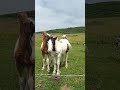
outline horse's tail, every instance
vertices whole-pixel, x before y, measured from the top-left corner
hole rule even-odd
[[[73,48],[72,47],[69,41],[67,39],[67,44],[69,48]]]

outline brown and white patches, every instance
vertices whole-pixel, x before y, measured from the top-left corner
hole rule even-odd
[[[41,50],[43,59],[43,63],[42,70],[46,69],[45,68],[45,63],[47,63],[47,71],[49,72],[50,71],[49,62],[49,56],[50,54],[48,52],[48,47],[47,42],[49,38],[49,34],[45,32],[43,32],[42,35],[42,39]]]
[[[20,13],[18,17],[19,21],[20,27],[19,37],[16,43],[16,45],[14,50],[14,54],[16,66],[18,72],[19,78],[19,80],[20,90],[34,90],[34,78],[33,80],[34,74],[34,65],[35,67],[34,60],[35,60],[33,56],[34,54],[33,50],[34,46],[33,45],[34,41],[33,40],[34,28],[32,28],[31,25],[32,22],[28,19],[28,17],[26,13]],[[34,25],[32,26],[34,27]]]
[[[42,44],[41,49],[43,57],[46,55],[44,54],[48,54],[48,50],[47,52],[48,48],[47,41],[49,37],[47,33],[45,32],[43,32],[42,35]]]

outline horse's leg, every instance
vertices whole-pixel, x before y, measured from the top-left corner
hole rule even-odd
[[[19,82],[20,90],[24,90],[25,84],[24,79],[25,81],[24,75],[23,77],[24,66],[22,66],[16,59],[16,66],[18,73]]]
[[[47,70],[49,73],[50,69],[49,64],[49,59],[48,55],[46,55],[46,59],[47,65]]]
[[[59,53],[57,57],[57,75],[60,75],[60,68],[59,70],[60,65],[60,61],[61,53]]]
[[[46,59],[44,54],[43,59],[43,63],[42,70],[46,69],[45,68],[45,61]]]
[[[25,76],[25,82],[26,82],[25,86],[25,90],[29,90],[28,82],[29,76],[29,70],[27,66],[25,68],[25,73],[26,71]]]
[[[28,84],[29,90],[33,90],[34,88],[34,81],[33,77],[34,79],[33,74],[33,66],[31,66],[27,69],[29,70],[28,75],[29,73],[28,80]]]
[[[64,64],[64,54],[62,54],[62,64]]]
[[[53,74],[57,73],[56,72],[56,64],[57,66],[56,59],[56,55],[53,55],[54,61],[54,67]]]
[[[66,58],[65,67],[68,68],[68,60],[67,62],[68,56],[68,51],[66,54]]]

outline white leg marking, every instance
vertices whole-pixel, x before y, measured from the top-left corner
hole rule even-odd
[[[49,62],[49,58],[47,54],[46,58],[47,66],[47,71],[49,72],[50,71]]]
[[[54,54],[53,58],[54,56],[54,67],[53,74],[57,73],[56,72],[56,63],[57,65],[56,60],[56,56]]]
[[[66,58],[65,67],[68,68],[68,62],[67,61],[68,57],[68,53],[66,53]]]
[[[46,69],[45,68],[45,56],[43,59],[43,63],[42,70]]]
[[[60,60],[61,54],[62,53],[58,54],[57,65],[57,75],[60,75],[60,68],[59,70],[60,64]]]

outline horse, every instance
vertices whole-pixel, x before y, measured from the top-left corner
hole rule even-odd
[[[20,27],[19,36],[15,45],[14,52],[14,54],[15,62],[18,74],[19,82],[20,90],[34,90],[34,69],[35,65],[34,50],[34,44],[35,26],[33,21],[29,18],[28,17],[27,13],[23,12],[21,14],[20,12],[18,16],[19,22]]]
[[[66,39],[60,39],[59,41],[57,37],[49,37],[48,40],[47,44],[48,42],[48,53],[51,53],[54,59],[54,67],[53,74],[60,75],[60,68],[59,70],[60,64],[60,59],[62,55],[62,59],[64,62],[64,55],[66,55],[66,58],[65,67],[68,68],[68,64],[67,60],[68,58],[68,54],[69,48],[71,48],[72,47],[68,40]]]
[[[47,63],[47,70],[49,73],[50,69],[49,64],[49,59],[50,53],[48,53],[48,47],[47,43],[50,36],[47,32],[43,32],[42,35],[42,40],[41,49],[43,60],[42,70],[46,69],[45,68],[45,63]]]

